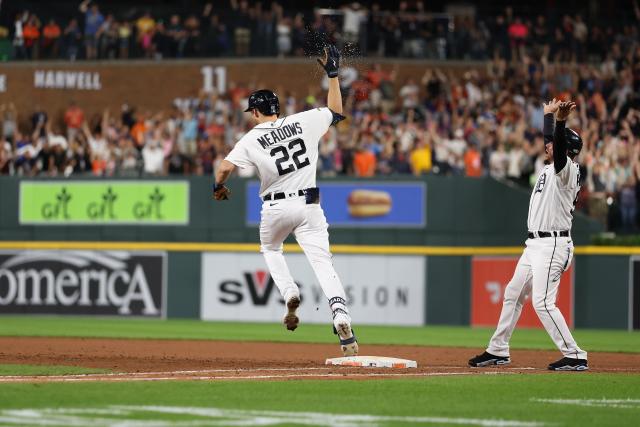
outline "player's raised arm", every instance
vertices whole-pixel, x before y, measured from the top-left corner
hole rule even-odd
[[[544,126],[543,130],[544,140],[545,144],[553,143],[554,127],[555,124],[554,115],[557,111],[561,103],[561,101],[554,98],[553,100],[547,103],[543,104],[544,118]]]
[[[575,110],[576,104],[570,101],[566,101],[561,103],[558,109],[556,120],[556,125],[553,140],[553,146],[554,168],[557,174],[563,169],[567,162],[567,153],[568,145],[565,133],[565,122],[571,112]]]
[[[341,115],[343,112],[342,98],[339,83],[338,75],[340,56],[338,49],[333,45],[329,45],[325,50],[325,56],[324,61],[318,58],[318,62],[325,70],[329,78],[329,87],[327,99],[327,107],[333,111],[333,112]]]

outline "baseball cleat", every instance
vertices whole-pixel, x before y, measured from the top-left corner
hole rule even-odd
[[[297,328],[299,321],[296,311],[300,304],[300,299],[297,295],[287,300],[286,307],[287,305],[287,312],[285,315],[283,322],[288,330],[293,331]]]
[[[586,359],[578,359],[572,358],[564,357],[556,362],[550,363],[547,369],[557,371],[584,371],[588,370],[588,363]]]
[[[356,337],[349,323],[345,322],[341,322],[334,326],[334,333],[338,335],[341,347],[344,357],[355,356],[358,354],[358,345]]]
[[[469,367],[483,367],[495,365],[505,365],[510,364],[511,361],[509,357],[505,357],[493,355],[485,351],[485,352],[481,354],[474,357],[468,361]]]

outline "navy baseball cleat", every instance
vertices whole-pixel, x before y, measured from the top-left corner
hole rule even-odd
[[[584,371],[588,370],[588,363],[586,359],[578,359],[572,358],[564,357],[556,362],[550,363],[547,369],[557,371]]]
[[[481,354],[476,356],[468,361],[469,366],[474,367],[483,367],[495,365],[507,365],[511,362],[509,357],[504,357],[493,355],[485,351],[485,352]]]
[[[357,339],[349,323],[345,322],[340,322],[333,327],[334,334],[338,335],[341,347],[342,352],[345,357],[353,356],[357,356],[359,349]]]
[[[300,304],[300,299],[298,296],[294,296],[289,298],[286,303],[287,311],[284,318],[283,322],[288,330],[293,331],[298,327],[299,319],[296,312]]]

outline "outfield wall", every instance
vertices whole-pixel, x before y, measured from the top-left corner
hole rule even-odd
[[[135,180],[22,180],[3,177],[0,183],[0,313],[98,314],[102,315],[201,318],[216,320],[275,320],[283,309],[258,252],[256,214],[261,206],[252,181],[232,180],[233,199],[219,204],[210,201],[210,178]],[[430,176],[422,179],[348,180],[324,180],[319,183],[324,196],[323,205],[329,219],[335,262],[353,306],[354,316],[360,323],[411,325],[425,324],[480,325],[495,324],[503,290],[523,247],[523,224],[529,193],[490,179]],[[615,248],[584,246],[590,233],[601,229],[596,222],[578,215],[572,235],[577,245],[573,269],[564,275],[558,304],[575,327],[640,329],[640,248]],[[329,318],[319,285],[296,245],[287,244],[292,270],[303,291],[306,321],[322,321]],[[391,201],[389,211],[375,217],[363,217],[348,208],[349,194],[362,189],[384,192]],[[522,324],[535,327],[539,324],[531,311],[523,313]]]
[[[0,242],[0,313],[45,314],[84,314],[206,319],[211,320],[273,321],[280,318],[283,306],[255,244],[226,244],[135,242]],[[350,299],[355,320],[361,323],[399,325],[443,324],[485,326],[497,321],[503,291],[521,247],[398,247],[334,245],[334,261]],[[618,254],[588,255],[599,247],[578,247],[572,268],[563,277],[558,303],[571,325],[582,328],[638,329],[640,271],[637,267],[638,248],[613,248]],[[320,287],[297,246],[287,245],[292,274],[302,288],[304,321],[322,323],[330,318]],[[529,307],[523,314],[521,326],[540,327],[532,311]]]

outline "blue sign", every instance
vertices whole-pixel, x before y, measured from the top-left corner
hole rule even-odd
[[[319,182],[321,204],[329,225],[333,227],[388,227],[423,228],[426,224],[426,184],[422,182],[358,182]],[[260,213],[263,203],[259,196],[259,183],[251,180],[247,184],[246,199],[246,220],[248,225],[257,225],[260,221]]]

